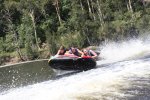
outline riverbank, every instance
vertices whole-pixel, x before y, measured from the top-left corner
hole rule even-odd
[[[20,63],[23,63],[35,61],[48,60],[48,58],[42,58],[44,59],[40,58],[40,59],[26,60],[22,61],[20,58],[16,57],[12,57],[8,56],[10,57],[6,56],[8,57],[2,57],[4,58],[0,57],[1,58],[0,61],[0,66],[5,66],[9,65],[7,66]]]
[[[23,62],[20,58],[16,57],[8,56],[2,56],[4,57],[0,57],[0,66],[13,64],[21,62]]]
[[[22,56],[21,56],[23,58],[20,58],[20,57],[16,52],[6,53],[1,54],[0,57],[0,66],[7,65],[9,65],[23,62],[36,60],[43,59],[48,59],[50,55],[49,50],[47,49],[43,50],[41,50],[38,54],[38,56],[34,58],[30,58],[30,56],[27,56],[25,52],[22,52]]]

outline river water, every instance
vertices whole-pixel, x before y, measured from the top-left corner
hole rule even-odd
[[[6,70],[6,67],[0,68],[0,79],[0,90],[1,88],[0,96],[0,100],[150,100],[150,40],[145,40],[138,39],[136,40],[131,40],[126,42],[114,43],[108,43],[99,48],[102,48],[101,52],[101,56],[102,60],[97,61],[97,67],[98,68],[82,72],[53,72],[51,68],[46,64],[46,61],[35,62],[31,67],[31,64],[22,66],[22,64],[13,71],[14,67],[10,67]]]

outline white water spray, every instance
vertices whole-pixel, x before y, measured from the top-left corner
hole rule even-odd
[[[102,47],[100,48],[102,48],[100,57],[103,58],[107,61],[104,61],[98,64],[109,62],[109,63],[112,62],[121,61],[123,60],[136,59],[140,57],[144,56],[148,54],[150,54],[150,41],[143,41],[140,39],[135,39],[137,40],[132,40],[125,42],[118,43],[112,42],[114,43],[108,43]]]

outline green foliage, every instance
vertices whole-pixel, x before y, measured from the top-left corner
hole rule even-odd
[[[50,53],[54,55],[62,44],[68,48],[71,46],[76,46],[80,48],[92,45],[98,45],[106,39],[108,39],[116,41],[131,37],[137,37],[141,33],[146,31],[150,29],[150,5],[145,5],[139,0],[131,0],[131,4],[128,0],[8,0],[6,1],[2,0],[0,3],[0,52],[11,52],[15,51],[18,47],[21,49],[25,49],[26,51],[25,55],[30,59],[35,59],[41,55],[39,55],[41,51],[38,47],[42,48],[42,44],[44,43],[48,44]]]
[[[27,42],[25,45],[26,53],[27,59],[31,60],[37,58],[38,58],[38,53],[37,48],[32,45],[30,44],[32,43]]]
[[[84,42],[84,37],[82,37],[80,33],[77,31],[73,33],[69,33],[62,36],[60,38],[59,44],[63,45],[68,48],[71,46],[75,46],[81,48],[83,46]]]
[[[12,34],[8,34],[10,35],[7,35],[6,39],[2,41],[1,42],[1,51],[6,52],[11,52],[15,51],[14,42],[13,44],[12,39],[13,35]]]

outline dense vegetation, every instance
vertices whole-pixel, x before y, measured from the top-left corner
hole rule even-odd
[[[149,30],[150,26],[150,5],[148,0],[0,0],[0,56],[4,56],[12,54],[16,56],[17,54],[20,59],[25,60],[39,58],[43,58],[41,52],[47,51],[54,54],[60,45],[64,45],[64,46],[68,47],[72,45],[77,46],[80,48],[85,47],[91,45],[99,45],[103,41],[108,40],[112,40],[116,41],[124,39],[130,37],[136,37],[146,30]]]

